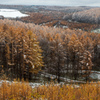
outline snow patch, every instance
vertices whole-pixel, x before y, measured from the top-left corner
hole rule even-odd
[[[91,32],[98,33],[100,33],[100,29],[94,29],[96,30],[92,30]]]
[[[92,71],[92,73],[90,75],[91,78],[94,79],[100,80],[100,71]]]
[[[17,18],[29,16],[26,14],[24,14],[19,11],[15,9],[0,9],[0,15],[5,17],[6,18],[15,18],[19,17]]]

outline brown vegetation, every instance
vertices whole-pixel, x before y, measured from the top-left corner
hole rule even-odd
[[[61,85],[63,86],[51,84],[46,86],[47,85],[40,86],[36,88],[32,89],[29,85],[28,83],[22,82],[23,83],[16,82],[9,84],[5,82],[1,84],[0,89],[0,100],[34,100],[32,99],[37,100],[47,100],[45,99],[50,100],[99,100],[100,98],[100,83],[91,83],[83,84],[78,87],[76,86],[78,85]]]
[[[33,33],[37,35],[37,40],[38,38],[39,44],[40,46],[43,51],[42,55],[43,55],[44,66],[44,71],[53,74],[55,74],[57,77],[58,82],[60,82],[60,79],[61,75],[65,75],[69,73],[70,69],[71,70],[71,74],[72,78],[76,79],[80,76],[85,76],[87,81],[89,75],[91,72],[92,66],[95,66],[92,68],[96,69],[96,68],[100,69],[100,38],[100,34],[86,32],[79,30],[73,30],[67,29],[55,28],[44,26],[40,26],[32,24],[25,24],[21,22],[12,21],[8,20],[1,20],[0,23],[2,24],[6,24],[8,25],[17,27],[21,27],[27,30],[28,29],[30,29]]]
[[[39,42],[37,42],[37,38],[35,34],[34,34],[30,31],[26,29],[20,28],[21,27],[15,28],[17,27],[6,25],[5,24],[0,26],[0,72],[4,71],[4,73],[8,78],[9,76],[12,80],[12,78],[17,78],[18,80],[18,78],[22,79],[22,78],[26,79],[30,79],[32,78],[32,74],[34,73],[38,73],[38,71],[40,71],[43,64],[42,59],[41,53],[42,51],[39,46]]]
[[[40,24],[49,22],[53,20],[54,19],[50,16],[41,14],[42,13],[29,13],[30,16],[21,18],[21,22],[22,21],[30,23]]]
[[[68,28],[73,29],[79,29],[87,31],[91,31],[93,29],[97,28],[99,26],[97,24],[93,24],[85,23],[71,22],[70,22],[63,20],[59,23],[61,24],[59,25],[68,26]]]
[[[55,12],[55,14],[53,10],[52,14],[51,12],[46,13],[48,12],[44,11],[46,12],[42,11],[41,12],[41,13],[36,12],[38,13],[36,13],[32,12],[28,14],[31,16],[20,18],[22,19],[18,19],[24,22],[37,24],[40,25],[40,24],[45,25],[51,27],[55,26],[55,24],[57,28],[58,27],[68,26],[68,28],[73,29],[81,29],[86,31],[90,31],[99,27],[98,26],[97,24],[82,23],[75,22],[71,21],[73,22],[69,22],[67,21],[62,19],[64,15],[64,13],[61,13]],[[72,15],[71,13],[70,17]],[[53,16],[53,12],[54,14]],[[69,14],[67,15],[69,16]],[[69,19],[71,18],[67,18]]]

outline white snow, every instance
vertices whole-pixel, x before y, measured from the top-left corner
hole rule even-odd
[[[15,18],[19,17],[17,18],[29,16],[26,14],[24,14],[19,11],[15,9],[0,9],[0,15],[5,17],[6,18]]]
[[[34,68],[34,64],[32,67]]]
[[[74,82],[83,83],[87,83],[83,81],[73,80],[68,78],[62,77],[60,77],[60,79],[66,82],[66,81],[69,82]],[[47,78],[48,78],[48,77],[52,79],[56,79],[56,77],[58,76],[47,73],[42,73],[41,76],[43,76]]]
[[[33,88],[38,87],[42,85],[41,83],[34,83],[30,82],[29,85]]]
[[[68,26],[63,26],[63,28],[68,28]]]
[[[100,33],[100,29],[94,29],[96,30],[92,30],[91,32],[98,33]]]
[[[32,82],[29,82],[29,84],[33,88],[43,85],[42,83],[32,83]],[[2,85],[2,83],[6,82],[7,83],[11,84],[11,83],[17,83],[13,81],[12,82],[7,80],[0,80],[0,87]],[[18,83],[18,82],[17,82]],[[20,82],[21,83],[21,82]],[[27,84],[27,83],[26,84]]]
[[[26,59],[26,55],[24,55],[25,60]]]
[[[100,80],[100,71],[92,71],[92,73],[90,75],[91,78],[94,79]]]

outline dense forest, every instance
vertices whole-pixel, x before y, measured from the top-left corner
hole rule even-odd
[[[37,38],[35,34],[34,34],[30,31],[26,30],[22,28],[18,28],[4,24],[5,25],[0,26],[1,27],[0,30],[0,38],[1,36],[0,41],[0,68],[1,66],[0,70],[1,74],[5,74],[6,76],[12,78],[10,79],[14,78],[19,79],[17,78],[23,79],[21,78],[27,79],[31,79],[32,77],[32,73],[36,74],[37,73],[38,73],[43,65],[41,53],[42,51],[39,46],[39,42],[37,42]]]
[[[0,20],[0,32],[1,36],[0,41],[1,49],[0,51],[1,55],[0,60],[1,58],[1,64],[0,68],[1,70],[5,70],[5,74],[8,75],[8,70],[10,73],[10,77],[25,78],[31,79],[32,78],[32,74],[36,74],[41,71],[46,73],[55,74],[58,82],[60,82],[60,76],[64,75],[64,76],[68,75],[72,77],[74,79],[76,79],[80,77],[85,77],[85,80],[88,80],[92,69],[99,70],[100,70],[100,34],[96,33],[92,33],[79,30],[72,30],[68,29],[54,28],[45,26],[41,26],[29,23],[26,24],[22,22],[18,21],[4,20]]]

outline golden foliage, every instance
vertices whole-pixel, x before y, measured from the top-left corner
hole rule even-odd
[[[0,85],[0,100],[99,100],[100,96],[100,83],[90,83],[78,85],[80,86],[78,88],[77,85],[74,84],[70,85],[61,85],[63,86],[53,84],[40,86],[36,88],[32,89],[32,87],[28,84],[30,83],[21,82],[23,83],[18,82],[14,82],[10,84],[9,85],[6,81],[4,82]]]
[[[7,24],[2,24],[0,28],[0,49],[1,47],[0,54],[1,55],[0,60],[1,60],[0,65],[3,65],[4,66],[4,70],[8,77],[8,72],[14,73],[15,76],[16,74],[16,77],[20,76],[20,78],[24,76],[24,78],[31,76],[34,73],[38,73],[39,70],[40,72],[42,65],[43,67],[42,55],[42,51],[39,45],[39,42],[37,40],[37,36],[30,31],[24,28],[17,27],[11,26]],[[11,76],[13,76],[13,74],[9,76],[13,77]],[[10,67],[13,66],[12,68]],[[0,71],[1,73],[1,69]]]

